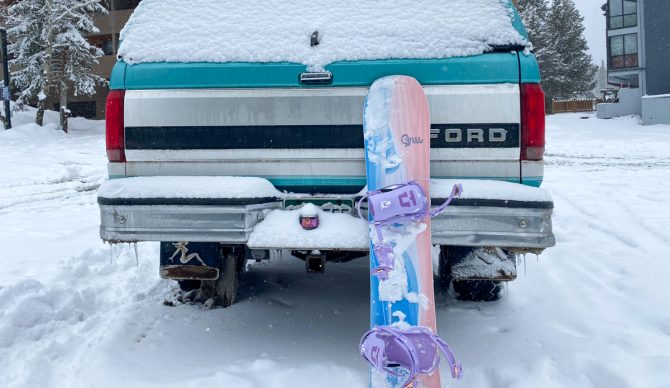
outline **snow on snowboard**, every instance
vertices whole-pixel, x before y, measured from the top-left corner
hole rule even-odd
[[[461,378],[462,371],[445,342],[436,335],[436,321],[434,301],[431,247],[430,217],[444,210],[452,198],[460,195],[461,185],[454,186],[450,198],[438,208],[431,212],[429,191],[430,169],[430,121],[428,104],[421,85],[413,78],[405,76],[388,76],[375,81],[370,88],[365,102],[364,131],[368,193],[358,203],[359,215],[363,202],[367,198],[370,229],[371,303],[371,329],[363,336],[360,346],[361,354],[372,366],[371,387],[440,387],[439,362],[441,352],[445,355],[450,367],[452,377]]]

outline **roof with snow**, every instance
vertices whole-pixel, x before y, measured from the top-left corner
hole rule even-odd
[[[512,25],[513,14],[507,0],[378,0],[374,1],[346,0],[329,1],[319,0],[167,0],[144,0],[139,5],[121,33],[120,57],[129,64],[149,62],[287,62],[302,63],[315,70],[333,62],[342,61],[400,58],[444,58],[458,56],[478,55],[498,45],[527,45],[526,41]],[[317,30],[319,34],[320,44],[311,47],[311,36]]]

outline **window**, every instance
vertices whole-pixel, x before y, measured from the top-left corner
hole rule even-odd
[[[609,29],[617,29],[637,26],[637,0],[609,0]]]
[[[113,55],[114,53],[113,47],[113,43],[111,39],[109,39],[102,42],[102,49],[105,55]]]
[[[628,34],[615,36],[609,38],[610,52],[610,68],[615,69],[632,68],[638,66],[638,41],[637,34]]]

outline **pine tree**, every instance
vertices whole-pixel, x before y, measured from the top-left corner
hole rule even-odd
[[[534,52],[540,64],[544,63],[550,59],[552,41],[547,30],[547,16],[549,12],[549,8],[545,0],[519,0],[518,4],[519,12],[528,33],[529,39],[533,46]]]
[[[548,24],[548,17],[550,10],[549,6],[546,0],[519,0],[518,3],[519,12],[528,33],[530,42],[533,46],[533,50],[539,65],[543,81],[543,87],[547,92],[545,84],[549,80],[560,79],[560,74],[561,62],[556,43],[549,31]],[[550,103],[550,97],[546,100]]]
[[[572,0],[554,0],[551,4],[546,0],[519,0],[518,4],[520,13],[525,25],[542,73],[542,85],[546,95],[549,107],[552,98],[559,97],[571,97],[581,94],[589,93],[595,85],[593,78],[597,68],[591,62],[591,57],[587,52],[588,48],[583,33],[583,19],[575,7]]]
[[[103,52],[86,41],[83,35],[98,32],[89,14],[96,12],[107,13],[106,9],[101,5],[102,0],[23,0],[7,7],[5,14],[11,44],[8,49],[15,57],[9,62],[13,69],[13,84],[18,93],[17,102],[22,105],[37,99],[37,108],[36,123],[42,125],[47,98],[57,90],[61,93],[61,123],[64,124],[63,116],[66,111],[68,87],[72,87],[74,94],[90,95],[94,93],[96,84],[105,82],[104,78],[93,73],[93,67]]]
[[[552,70],[557,70],[543,78],[545,92],[550,98],[559,97],[569,97],[590,92],[595,86],[594,75],[597,67],[592,63],[592,58],[588,52],[588,46],[584,34],[583,18],[579,13],[572,0],[554,0],[548,14],[547,23],[547,31],[552,41],[556,51],[558,62],[558,67]]]

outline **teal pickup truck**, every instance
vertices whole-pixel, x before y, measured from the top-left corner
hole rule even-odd
[[[423,85],[431,108],[431,194],[433,207],[443,202],[454,179],[462,182],[465,194],[431,224],[437,270],[442,288],[451,284],[462,299],[496,300],[503,282],[516,278],[516,253],[537,253],[555,244],[551,221],[553,202],[549,193],[542,189],[544,142],[544,100],[538,67],[516,9],[508,0],[446,0],[359,2],[346,0],[326,6],[303,0],[288,2],[276,0],[219,1],[142,0],[122,33],[119,60],[112,72],[107,107],[107,148],[109,179],[99,190],[102,240],[113,242],[161,241],[160,276],[177,280],[184,290],[208,288],[224,306],[234,302],[240,273],[246,260],[269,260],[282,251],[305,261],[308,272],[322,272],[328,263],[367,257],[367,223],[353,216],[354,203],[364,193],[365,179],[362,121],[363,102],[369,85],[380,77],[396,74],[411,75]],[[317,230],[300,229],[299,215],[306,210],[325,218]]]

